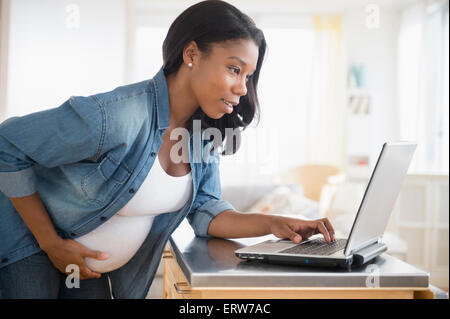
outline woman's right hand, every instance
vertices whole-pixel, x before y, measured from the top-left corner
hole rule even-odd
[[[86,265],[84,258],[89,257],[100,260],[104,260],[110,258],[107,254],[100,252],[91,250],[76,241],[69,239],[62,239],[57,233],[50,217],[38,193],[37,191],[31,195],[23,197],[15,198],[9,197],[12,203],[19,214],[36,239],[41,249],[46,252],[53,265],[62,273],[71,274],[66,271],[66,266],[72,264],[78,265],[80,273],[80,279],[100,278],[101,274],[90,270]]]
[[[50,260],[57,269],[63,273],[70,274],[69,272],[66,272],[66,267],[71,264],[76,264],[79,268],[80,280],[95,278],[100,278],[101,274],[90,270],[85,263],[85,257],[88,257],[100,260],[105,260],[110,257],[105,253],[89,249],[76,241],[69,239],[63,239],[59,237],[59,239],[52,242],[52,244],[42,249],[46,252]]]

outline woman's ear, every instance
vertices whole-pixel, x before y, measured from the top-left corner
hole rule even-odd
[[[195,41],[192,41],[186,45],[183,51],[183,61],[185,65],[189,65],[189,63],[192,63],[192,66],[196,64],[198,62],[199,56],[199,50],[197,45]]]

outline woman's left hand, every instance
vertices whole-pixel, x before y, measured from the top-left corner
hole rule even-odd
[[[335,232],[331,224],[327,218],[324,218],[316,220],[304,220],[280,216],[275,216],[271,215],[269,219],[270,232],[279,238],[288,238],[295,243],[299,243],[303,240],[307,239],[313,235],[321,233],[328,244],[336,239],[334,236]]]

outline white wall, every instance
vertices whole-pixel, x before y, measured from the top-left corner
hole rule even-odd
[[[8,78],[7,85],[6,118],[17,115],[22,115],[59,105],[73,95],[87,95],[110,90],[123,83],[125,59],[125,13],[125,0],[79,0],[75,2],[64,0],[13,0],[11,4],[10,18]],[[69,5],[76,2],[77,8]]]
[[[353,63],[366,65],[367,91],[371,94],[372,100],[371,114],[369,118],[369,127],[365,128],[368,134],[356,131],[349,133],[358,135],[360,139],[367,139],[359,142],[365,144],[370,155],[370,167],[374,165],[384,142],[399,139],[399,125],[396,84],[397,78],[397,40],[399,25],[399,14],[396,10],[380,6],[380,22],[378,28],[367,28],[366,23],[367,14],[363,5],[358,9],[351,9],[345,13],[343,30],[345,38],[345,46],[348,68]]]
[[[9,34],[9,26],[10,0],[0,0],[0,120],[4,118],[4,114],[6,107],[6,92],[7,72],[8,56]]]

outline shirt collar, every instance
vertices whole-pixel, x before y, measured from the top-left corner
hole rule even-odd
[[[164,72],[162,66],[153,79],[153,84],[155,91],[155,99],[157,114],[157,123],[158,129],[168,129],[170,122],[170,117],[169,102],[168,89]]]

